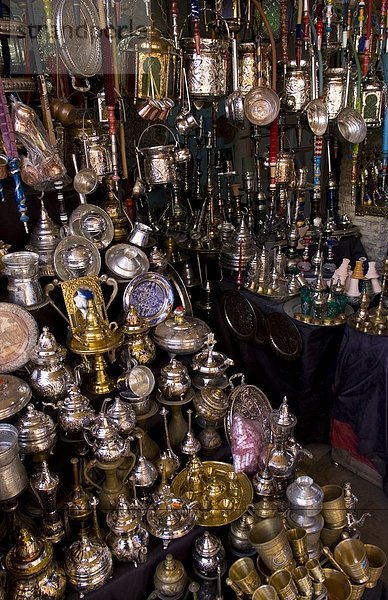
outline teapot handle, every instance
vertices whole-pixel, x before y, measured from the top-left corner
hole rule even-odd
[[[116,280],[109,276],[105,274],[103,274],[99,276],[99,281],[108,285],[112,287],[112,291],[108,301],[106,305],[106,310],[108,310],[113,301],[117,295],[118,291],[118,284]]]
[[[132,458],[131,464],[130,465],[126,471],[122,480],[124,484],[128,483],[128,480],[131,472],[135,464],[136,460],[136,456],[133,452],[129,452],[126,458]]]
[[[233,383],[235,379],[240,378],[240,385],[244,385],[245,381],[245,376],[243,373],[239,372],[234,374],[230,377],[229,378],[228,382],[231,389],[232,390],[235,388],[234,383]]]
[[[84,425],[83,430],[83,435],[85,440],[88,445],[88,446],[92,447],[93,445],[92,439],[89,437],[90,431],[89,427],[86,425]]]
[[[44,293],[50,304],[60,315],[65,321],[67,324],[71,324],[70,323],[68,319],[60,309],[59,309],[50,295],[56,288],[60,286],[60,282],[56,279],[54,279],[53,282],[48,283],[44,288]]]
[[[92,459],[85,465],[84,469],[83,474],[85,481],[100,492],[102,491],[102,488],[89,476],[89,472],[94,468],[95,468],[97,464],[97,460],[96,459]]]

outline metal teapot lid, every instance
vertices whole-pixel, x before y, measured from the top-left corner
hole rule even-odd
[[[91,411],[90,402],[86,396],[82,395],[80,389],[75,385],[69,386],[67,395],[63,401],[61,407],[62,410],[82,410],[89,407]]]
[[[284,397],[281,405],[279,409],[273,410],[271,414],[271,421],[275,424],[282,427],[290,428],[295,426],[297,421],[296,417],[289,411],[287,397]]]
[[[48,362],[61,362],[65,359],[67,351],[64,347],[57,343],[56,339],[47,326],[44,326],[41,334],[36,345],[30,353],[30,360],[37,364],[44,364]]]
[[[220,552],[224,551],[221,540],[216,536],[212,534],[208,531],[205,531],[203,535],[198,538],[195,542],[195,551],[202,557],[210,558],[216,555]]]
[[[128,335],[135,335],[147,332],[150,328],[143,318],[139,315],[137,310],[134,305],[130,305],[127,312],[125,316],[125,320],[121,328],[121,332]]]
[[[123,494],[119,494],[116,507],[108,513],[106,520],[108,527],[113,534],[118,535],[131,532],[140,524],[140,520],[136,518],[133,510],[132,510],[129,502]]]
[[[29,453],[29,444],[43,441],[47,438],[51,438],[55,431],[56,426],[52,418],[48,415],[40,411],[36,410],[32,404],[29,404],[25,415],[20,418],[16,424],[18,431],[18,438],[20,449],[22,453]]]
[[[25,407],[31,399],[32,393],[31,389],[26,382],[16,376],[5,374],[0,374],[0,422],[17,413]]]
[[[291,506],[312,508],[322,503],[324,494],[323,489],[315,483],[311,477],[307,476],[301,476],[288,486],[286,493],[287,498]]]
[[[227,396],[222,389],[214,387],[206,386],[199,390],[200,397],[203,403],[208,407],[216,411],[220,411],[224,412],[229,407],[229,401]]]
[[[115,425],[115,423],[112,418],[103,412],[100,412],[85,429],[90,432],[92,437],[97,440],[110,440],[114,438],[121,439]]]
[[[52,560],[53,554],[53,550],[52,545],[41,538],[33,536],[26,528],[21,528],[16,534],[16,541],[14,546],[8,553],[5,560],[6,568],[9,572],[17,578],[23,578],[35,575],[47,567]]]

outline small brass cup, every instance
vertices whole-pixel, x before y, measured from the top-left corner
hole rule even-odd
[[[255,591],[252,597],[252,600],[277,600],[280,598],[279,597],[276,590],[273,586],[269,585],[262,585]]]
[[[254,562],[251,558],[245,557],[238,560],[232,564],[229,570],[229,578],[240,588],[242,592],[248,595],[252,595],[255,590],[260,586],[261,581],[258,573],[255,568]]]
[[[313,580],[313,581],[322,583],[324,581],[325,577],[321,566],[318,560],[316,559],[309,559],[305,565],[310,576]]]
[[[341,538],[341,535],[344,528],[342,526],[338,528],[326,528],[324,527],[321,531],[321,540],[323,545],[328,547],[332,550],[338,544]]]
[[[256,550],[268,568],[273,571],[277,569],[282,569],[291,563],[293,559],[292,550],[287,538],[286,532],[280,519],[275,517],[264,520],[254,525],[249,534],[249,541]]]
[[[366,587],[366,583],[361,584],[357,584],[351,583],[351,593],[350,600],[360,600],[362,597],[364,593]]]
[[[284,569],[275,572],[270,578],[269,582],[276,590],[281,600],[298,600],[298,590],[290,572]]]
[[[324,568],[323,571],[325,578],[324,584],[328,592],[329,598],[334,598],[337,600],[350,600],[351,595],[352,591],[350,582],[343,574],[338,571],[334,569],[328,569]]]
[[[365,548],[367,557],[369,562],[369,568],[370,576],[369,580],[366,584],[366,588],[374,588],[380,578],[387,561],[387,557],[385,553],[382,549],[375,545],[369,544],[365,544]]]
[[[347,510],[345,504],[343,487],[336,485],[327,485],[322,487],[324,494],[322,509],[322,515],[324,518],[326,528],[330,529],[342,527],[346,526],[346,516]]]
[[[338,563],[343,569],[352,581],[352,582],[360,584],[365,583],[369,580],[369,565],[365,547],[361,541],[357,539],[345,539],[338,544],[334,550],[334,557]]]
[[[287,531],[286,535],[291,547],[293,555],[297,564],[298,565],[302,565],[308,560],[307,539],[307,534],[305,529],[301,528],[295,528]]]
[[[311,598],[314,592],[312,580],[305,566],[299,566],[292,571],[292,576],[296,584],[298,590],[301,596]]]

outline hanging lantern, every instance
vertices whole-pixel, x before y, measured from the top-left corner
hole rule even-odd
[[[376,128],[382,126],[383,113],[383,109],[385,101],[385,88],[384,83],[374,74],[372,74],[363,81],[361,97],[361,113],[365,121],[368,128]]]

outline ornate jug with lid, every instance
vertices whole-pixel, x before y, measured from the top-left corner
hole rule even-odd
[[[64,571],[53,559],[53,548],[51,544],[39,537],[35,537],[22,527],[17,533],[15,546],[8,552],[5,561],[6,569],[10,575],[7,597],[11,600],[17,600],[21,598],[30,598],[36,600],[55,600],[63,598],[66,586],[66,577]]]
[[[179,597],[183,592],[186,586],[188,579],[185,569],[182,563],[176,559],[171,554],[167,554],[165,560],[161,562],[157,565],[154,577],[154,581],[155,589],[162,595],[166,597]]]
[[[114,557],[118,560],[124,562],[133,562],[135,567],[145,562],[147,557],[149,538],[149,534],[141,522],[141,515],[139,509],[133,511],[130,504],[123,494],[118,496],[116,507],[108,513],[106,520],[110,531],[106,539],[109,547]]]
[[[47,400],[51,402],[56,402],[64,397],[67,389],[67,385],[71,383],[73,378],[69,369],[65,366],[64,362],[66,357],[66,349],[57,343],[56,339],[46,326],[43,330],[38,340],[37,344],[30,353],[30,359],[33,364],[33,370],[30,376],[30,384],[33,389],[43,400]]]
[[[222,386],[227,380],[224,375],[226,370],[229,366],[233,366],[234,361],[222,353],[214,351],[214,347],[216,343],[213,333],[208,333],[207,340],[204,349],[193,357],[192,364],[193,370],[198,372],[193,381],[195,387],[211,386],[216,387]]]
[[[118,352],[118,360],[122,368],[126,368],[128,359],[132,357],[141,365],[151,363],[155,358],[156,349],[154,344],[148,334],[150,329],[143,318],[139,314],[134,306],[130,304],[124,323],[121,327],[121,331],[125,336],[125,340],[123,345]]]
[[[133,430],[136,424],[136,415],[133,409],[130,404],[124,401],[120,397],[116,397],[112,403],[107,410],[107,414],[115,424],[116,428],[120,435],[124,436],[128,436]]]
[[[39,254],[39,274],[42,276],[55,276],[55,271],[53,261],[54,251],[60,240],[59,226],[50,218],[42,200],[39,218],[35,227],[31,234],[29,244],[25,249]]]
[[[189,390],[191,385],[191,380],[189,376],[187,368],[180,362],[174,358],[169,363],[161,368],[160,375],[158,381],[158,387],[161,394],[167,400],[177,399],[182,399]]]
[[[218,537],[212,534],[208,531],[205,531],[195,542],[192,556],[194,571],[201,575],[209,578],[217,576],[217,570],[220,565],[221,568],[221,572],[224,572],[226,567],[225,554],[225,550],[221,541]]]
[[[59,476],[50,472],[47,462],[43,460],[41,472],[35,473],[30,480],[30,485],[42,508],[43,514],[43,519],[42,530],[45,535],[45,539],[55,543],[59,542],[63,538],[65,533],[62,521],[57,510],[57,493],[59,482]]]
[[[93,419],[89,425],[85,426],[83,432],[86,443],[91,447],[94,458],[102,463],[111,463],[119,460],[127,456],[130,451],[130,444],[128,440],[124,440],[117,431],[114,421],[108,415],[101,412]]]
[[[317,515],[321,512],[324,493],[322,489],[315,483],[311,477],[303,476],[298,478],[291,484],[287,488],[286,494],[290,509],[293,515],[300,514],[300,515],[312,517]]]
[[[38,454],[51,451],[57,440],[56,426],[53,420],[49,415],[35,409],[33,405],[29,403],[26,413],[17,421],[16,426],[18,430],[18,437],[20,452],[25,455],[32,454]]]
[[[231,524],[228,533],[228,539],[231,551],[238,556],[248,556],[254,554],[255,550],[253,549],[249,539],[249,533],[256,520],[255,515],[247,510],[241,517],[241,518]]]
[[[78,590],[81,598],[88,592],[97,589],[106,583],[112,575],[113,568],[112,555],[107,545],[99,539],[93,536],[89,536],[82,532],[80,538],[71,544],[66,552],[64,564],[67,578],[71,586]]]
[[[174,310],[173,317],[167,319],[156,327],[153,336],[155,341],[161,348],[170,353],[176,355],[190,354],[199,351],[204,345],[210,330],[209,326],[203,321],[195,317],[187,316],[184,307],[178,307]]]
[[[90,405],[89,399],[86,396],[82,395],[79,389],[76,385],[72,385],[68,390],[67,396],[57,404],[59,410],[57,420],[59,426],[66,436],[75,439],[83,439],[83,430],[96,415],[95,411]]]
[[[219,388],[206,386],[199,390],[198,390],[194,398],[194,406],[197,414],[203,417],[207,421],[216,422],[224,418],[229,405],[228,396]]]

